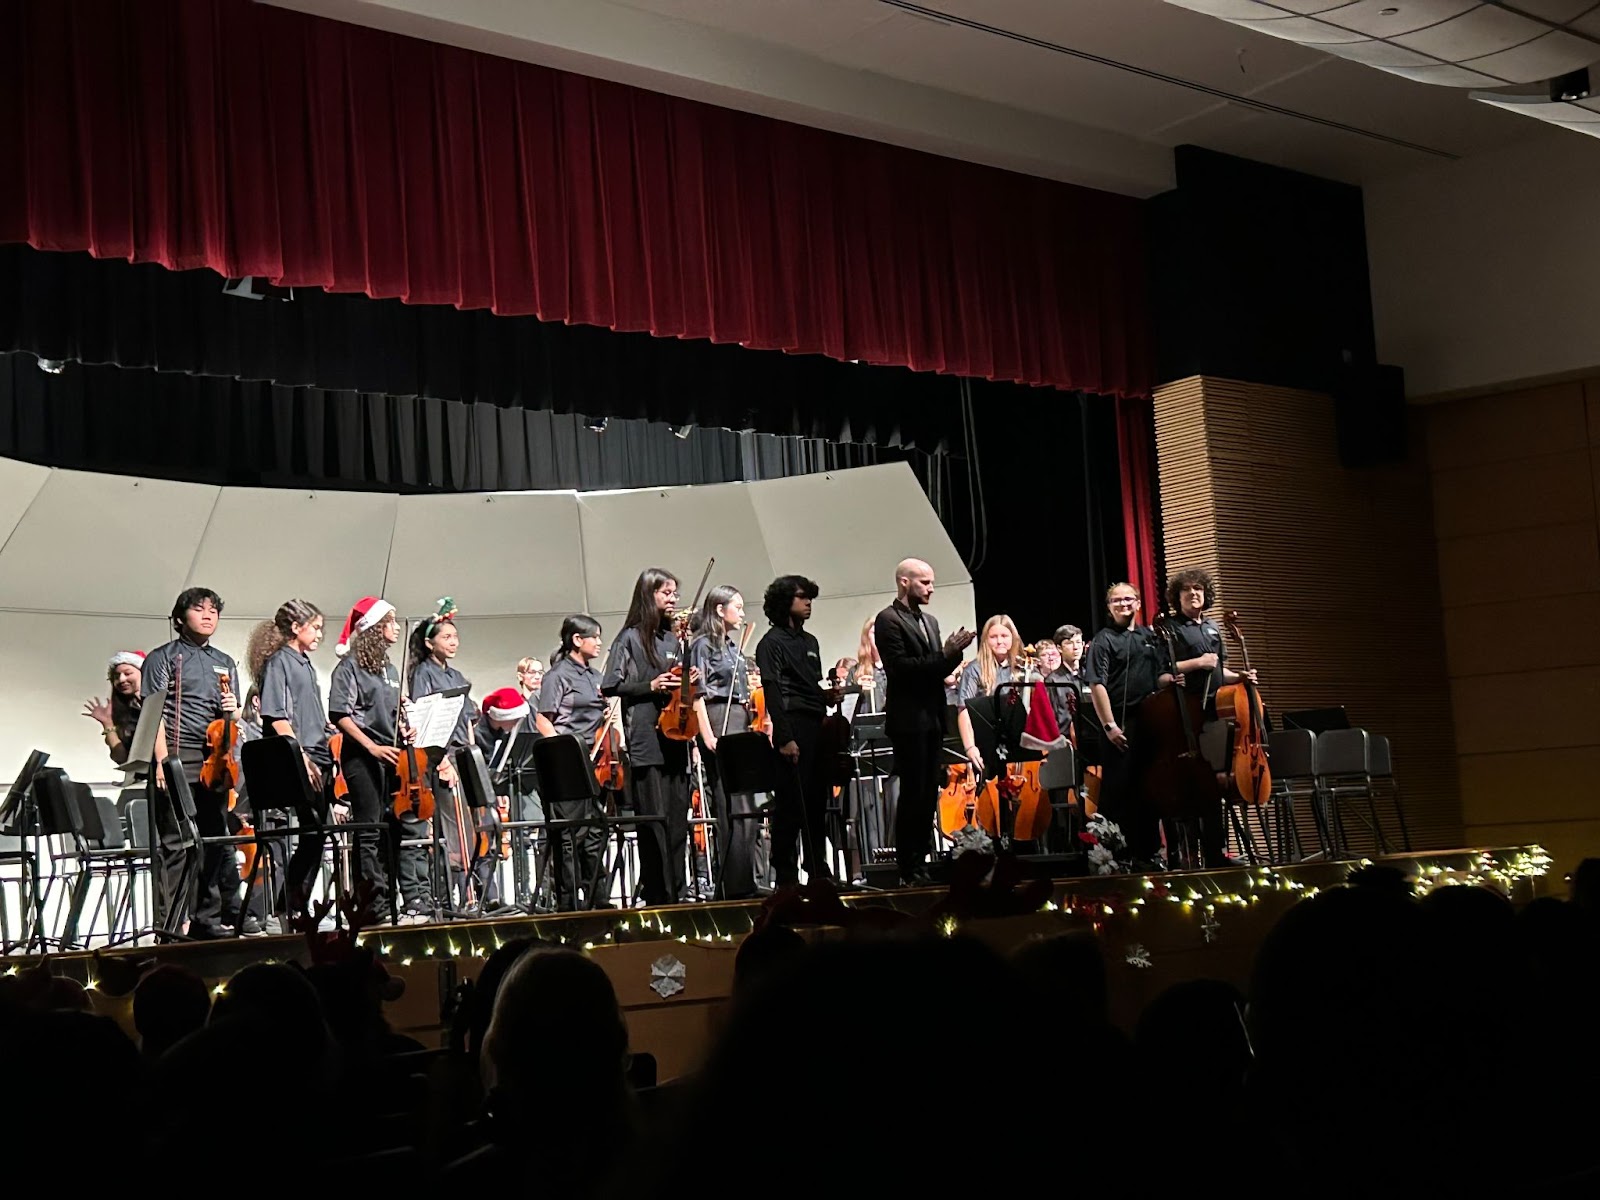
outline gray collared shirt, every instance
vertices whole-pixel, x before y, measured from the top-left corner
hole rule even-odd
[[[328,706],[330,718],[335,722],[347,716],[375,742],[381,745],[395,745],[395,718],[399,695],[399,671],[392,662],[385,661],[381,673],[363,670],[352,655],[340,660],[331,675]]]
[[[557,660],[546,673],[538,696],[537,710],[551,722],[557,733],[573,734],[588,746],[603,721],[606,702],[600,691],[600,675],[592,668],[582,664],[569,655]]]
[[[222,715],[218,670],[226,670],[234,696],[241,697],[237,667],[232,657],[210,644],[200,645],[181,639],[176,639],[148,653],[142,670],[141,697],[146,700],[153,695],[163,695],[168,750],[193,766],[204,759],[206,750],[206,732],[210,723]],[[179,687],[173,687],[174,677],[179,677]]]
[[[331,754],[327,748],[330,732],[315,668],[306,655],[291,646],[285,646],[268,659],[257,682],[260,693],[263,729],[270,732],[274,721],[288,721],[300,746],[313,761],[324,767],[331,765]]]

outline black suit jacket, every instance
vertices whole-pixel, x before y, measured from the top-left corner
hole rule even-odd
[[[890,736],[934,732],[942,734],[945,727],[946,699],[943,681],[960,663],[960,654],[945,655],[937,620],[924,610],[922,616],[928,630],[925,639],[910,609],[898,601],[878,613],[874,626],[877,648],[886,677],[885,701],[886,730]]]

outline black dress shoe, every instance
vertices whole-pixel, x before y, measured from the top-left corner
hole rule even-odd
[[[908,874],[901,873],[899,880],[899,886],[909,888],[922,888],[934,886],[934,882],[925,868],[919,867]]]

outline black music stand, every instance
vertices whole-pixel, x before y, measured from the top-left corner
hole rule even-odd
[[[613,882],[626,861],[626,831],[648,824],[665,824],[666,816],[629,813],[609,815],[600,810],[598,786],[587,748],[571,733],[540,739],[533,748],[533,763],[542,787],[541,798],[548,807],[545,822],[551,849],[551,871],[555,876],[556,909],[560,909],[560,880],[565,841],[576,859],[578,829],[595,828],[601,830],[603,837],[615,835],[617,856],[611,872]],[[586,898],[590,908],[609,907],[609,902],[599,903],[599,888],[604,869],[604,853],[597,855]],[[562,818],[553,816],[556,804],[582,804],[585,816]],[[574,865],[574,894],[577,888],[576,861]],[[576,894],[570,898],[576,910]]]
[[[867,864],[880,850],[890,849],[889,831],[892,825],[888,807],[887,791],[890,779],[898,773],[886,727],[887,713],[858,711],[851,720],[851,754],[853,766],[853,783],[856,799],[856,835],[861,864],[861,879],[865,881]],[[870,845],[865,829],[866,788],[870,785],[875,818],[872,827],[875,832]]]
[[[0,862],[16,862],[22,869],[26,907],[23,913],[23,937],[20,942],[13,939],[5,922],[5,907],[0,903],[0,953],[9,953],[20,944],[26,953],[32,950],[36,941],[43,950],[43,902],[39,885],[36,799],[34,791],[35,780],[49,759],[48,753],[34,748],[29,754],[0,807],[0,837],[15,839],[17,846],[0,848]],[[34,843],[32,851],[25,847],[30,837]]]
[[[373,832],[386,839],[392,834],[385,822],[328,823],[321,802],[306,773],[302,748],[292,736],[275,735],[246,742],[240,748],[241,768],[250,785],[250,801],[259,822],[253,835],[230,835],[200,839],[204,844],[232,847],[253,842],[257,850],[255,865],[240,905],[236,928],[241,927],[263,864],[267,867],[269,887],[277,866],[275,846],[287,847],[291,832],[286,821],[291,813],[301,822],[292,833],[317,839],[319,846],[364,832]],[[340,856],[334,853],[335,894],[350,892],[339,865]],[[262,829],[264,813],[269,810],[280,815],[285,824],[266,832]],[[272,889],[271,900],[280,895],[286,910],[289,898],[286,887]],[[334,913],[336,927],[344,922],[342,910],[335,904]],[[287,933],[289,920],[300,914],[279,913]]]
[[[533,764],[533,748],[544,736],[535,730],[524,729],[515,733],[498,767],[493,769],[492,780],[499,794],[506,794],[512,802],[511,819],[504,824],[512,835],[513,857],[513,888],[517,904],[527,911],[533,911],[535,890],[543,875],[548,853],[548,843],[538,846],[535,853],[535,879],[530,881],[527,862],[530,831],[536,842],[545,825],[544,813],[534,816],[529,810],[536,804],[542,805],[538,774]]]

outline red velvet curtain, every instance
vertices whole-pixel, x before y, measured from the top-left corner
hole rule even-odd
[[[343,291],[799,352],[1118,395],[1141,395],[1150,388],[1139,202],[238,0],[0,0],[0,240]]]
[[[1161,611],[1163,582],[1157,574],[1155,505],[1156,483],[1153,461],[1153,414],[1149,398],[1117,399],[1117,440],[1120,470],[1127,579],[1141,593],[1144,617]]]

